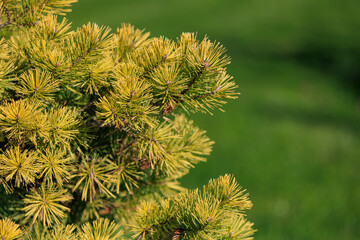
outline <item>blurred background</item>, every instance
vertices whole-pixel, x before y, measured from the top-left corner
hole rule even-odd
[[[103,25],[109,25],[115,32],[122,22],[130,23],[141,29],[146,29],[155,37],[163,35],[173,40],[183,32],[197,32],[200,37],[207,34],[210,39],[220,41],[227,49],[233,61],[228,70],[236,80],[241,94],[237,100],[229,102],[225,107],[226,112],[215,111],[214,116],[197,114],[191,116],[202,129],[206,129],[210,138],[216,141],[213,152],[206,163],[200,163],[181,182],[189,188],[200,187],[210,179],[226,173],[232,173],[243,187],[247,188],[254,205],[248,216],[258,230],[255,236],[256,240],[291,239],[360,239],[360,4],[360,0],[277,0],[273,1],[263,0],[136,0],[131,1],[115,0],[80,0],[68,16],[74,28],[90,21]]]

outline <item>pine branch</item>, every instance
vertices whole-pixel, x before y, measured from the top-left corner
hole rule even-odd
[[[71,69],[90,53],[93,49],[93,48],[95,45],[95,44],[91,46],[85,51],[78,56],[76,57],[75,61],[72,62],[69,69]]]
[[[166,61],[169,55],[168,52],[162,59],[162,60],[153,66],[146,70],[141,74],[140,74],[139,78],[143,78],[148,74],[152,72],[156,69],[162,64]]]
[[[252,205],[247,195],[229,175],[211,181],[201,190],[186,190],[180,186],[179,179],[198,163],[206,160],[212,149],[213,142],[205,134],[183,115],[173,113],[180,106],[187,112],[210,112],[226,103],[224,99],[236,98],[236,84],[225,71],[230,58],[224,54],[225,50],[220,44],[210,42],[206,37],[201,41],[196,40],[196,34],[183,34],[176,42],[163,37],[148,39],[149,34],[126,23],[112,35],[109,28],[89,23],[72,32],[66,19],[59,22],[54,14],[62,14],[74,0],[42,0],[20,1],[0,0],[4,22],[0,26],[9,30],[10,38],[0,40],[0,146],[0,216],[11,217],[21,214],[26,216],[21,222],[23,232],[9,220],[0,220],[0,240],[10,238],[2,232],[11,229],[12,236],[27,239],[64,239],[68,240],[119,239],[123,234],[120,227],[133,232],[133,239],[224,239],[228,238],[250,240],[253,233],[252,224],[245,219],[244,214]],[[114,219],[122,225],[115,224],[108,219]]]
[[[79,112],[83,112],[87,110],[89,107],[93,106],[95,101],[91,101],[93,102],[90,102],[79,110]]]
[[[7,16],[8,21],[11,17],[10,18],[10,13],[7,6],[7,1],[6,0],[2,0],[4,8],[5,8],[5,13]]]
[[[44,0],[44,1],[32,9],[28,8],[23,12],[19,15],[11,19],[8,14],[7,18],[8,16],[8,21],[2,24],[0,24],[0,28],[2,28],[12,23],[12,22],[16,22],[16,19],[18,19],[29,14],[31,12],[35,12],[42,8],[43,7],[47,4],[49,0]],[[18,26],[21,26],[23,24],[18,24]],[[4,3],[5,5],[5,0],[2,0]]]
[[[208,62],[208,60],[205,60],[203,64],[199,71],[196,74],[188,84],[187,88],[180,93],[183,95],[185,95],[191,88],[196,81],[200,78],[204,71],[208,66],[210,66]]]
[[[9,20],[4,23],[0,24],[0,28],[2,28],[12,23],[13,21],[14,20]]]
[[[221,85],[217,87],[216,88],[214,91],[207,93],[199,95],[193,96],[192,98],[196,99],[201,98],[205,98],[213,94],[215,94],[221,89]]]

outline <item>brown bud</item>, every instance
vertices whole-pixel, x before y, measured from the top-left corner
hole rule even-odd
[[[178,228],[173,231],[172,240],[179,240],[182,235],[184,231],[181,227],[179,228]]]
[[[203,63],[204,67],[206,68],[211,66],[211,64],[209,64],[209,59],[206,59]]]
[[[141,164],[140,169],[143,170],[149,169],[151,166],[150,162],[146,160],[141,160]]]
[[[222,86],[221,85],[217,87],[216,88],[213,92],[214,94],[221,89]]]
[[[105,208],[100,210],[99,213],[101,215],[106,215],[111,213],[112,212],[111,208],[107,207],[105,207]]]
[[[166,106],[163,111],[164,116],[165,115],[171,112],[175,109],[176,106],[172,106],[171,103],[172,102],[168,102]]]

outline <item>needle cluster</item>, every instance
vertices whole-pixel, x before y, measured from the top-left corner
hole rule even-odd
[[[73,30],[67,18],[60,18],[76,0],[0,0],[0,236],[0,240],[25,239],[122,239],[128,237],[138,239],[252,239],[252,224],[246,220],[245,211],[252,207],[247,195],[231,176],[227,175],[211,181],[201,190],[186,190],[180,186],[179,179],[198,163],[206,160],[214,143],[188,117],[191,112],[211,113],[225,104],[227,99],[237,98],[236,84],[226,71],[230,59],[222,45],[207,38],[199,39],[194,33],[184,33],[174,41],[163,37],[150,37],[150,33],[135,28],[129,24],[123,24],[113,33],[110,28],[90,23]]]

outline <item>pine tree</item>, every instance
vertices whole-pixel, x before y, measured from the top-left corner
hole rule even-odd
[[[76,0],[1,0],[0,7],[0,172],[0,240],[25,239],[69,239],[110,240],[131,238],[140,239],[251,239],[254,232],[252,225],[246,218],[246,212],[252,205],[246,193],[230,174],[211,180],[203,189],[187,190],[180,186],[178,179],[187,174],[192,167],[210,154],[213,143],[187,116],[193,112],[211,113],[216,109],[220,109],[227,99],[237,98],[236,85],[231,77],[225,72],[230,60],[222,45],[207,38],[199,39],[192,33],[184,33],[175,41],[162,37],[150,37],[149,33],[125,23],[114,33],[107,27],[89,23],[73,31],[67,19],[58,17],[65,14]]]

